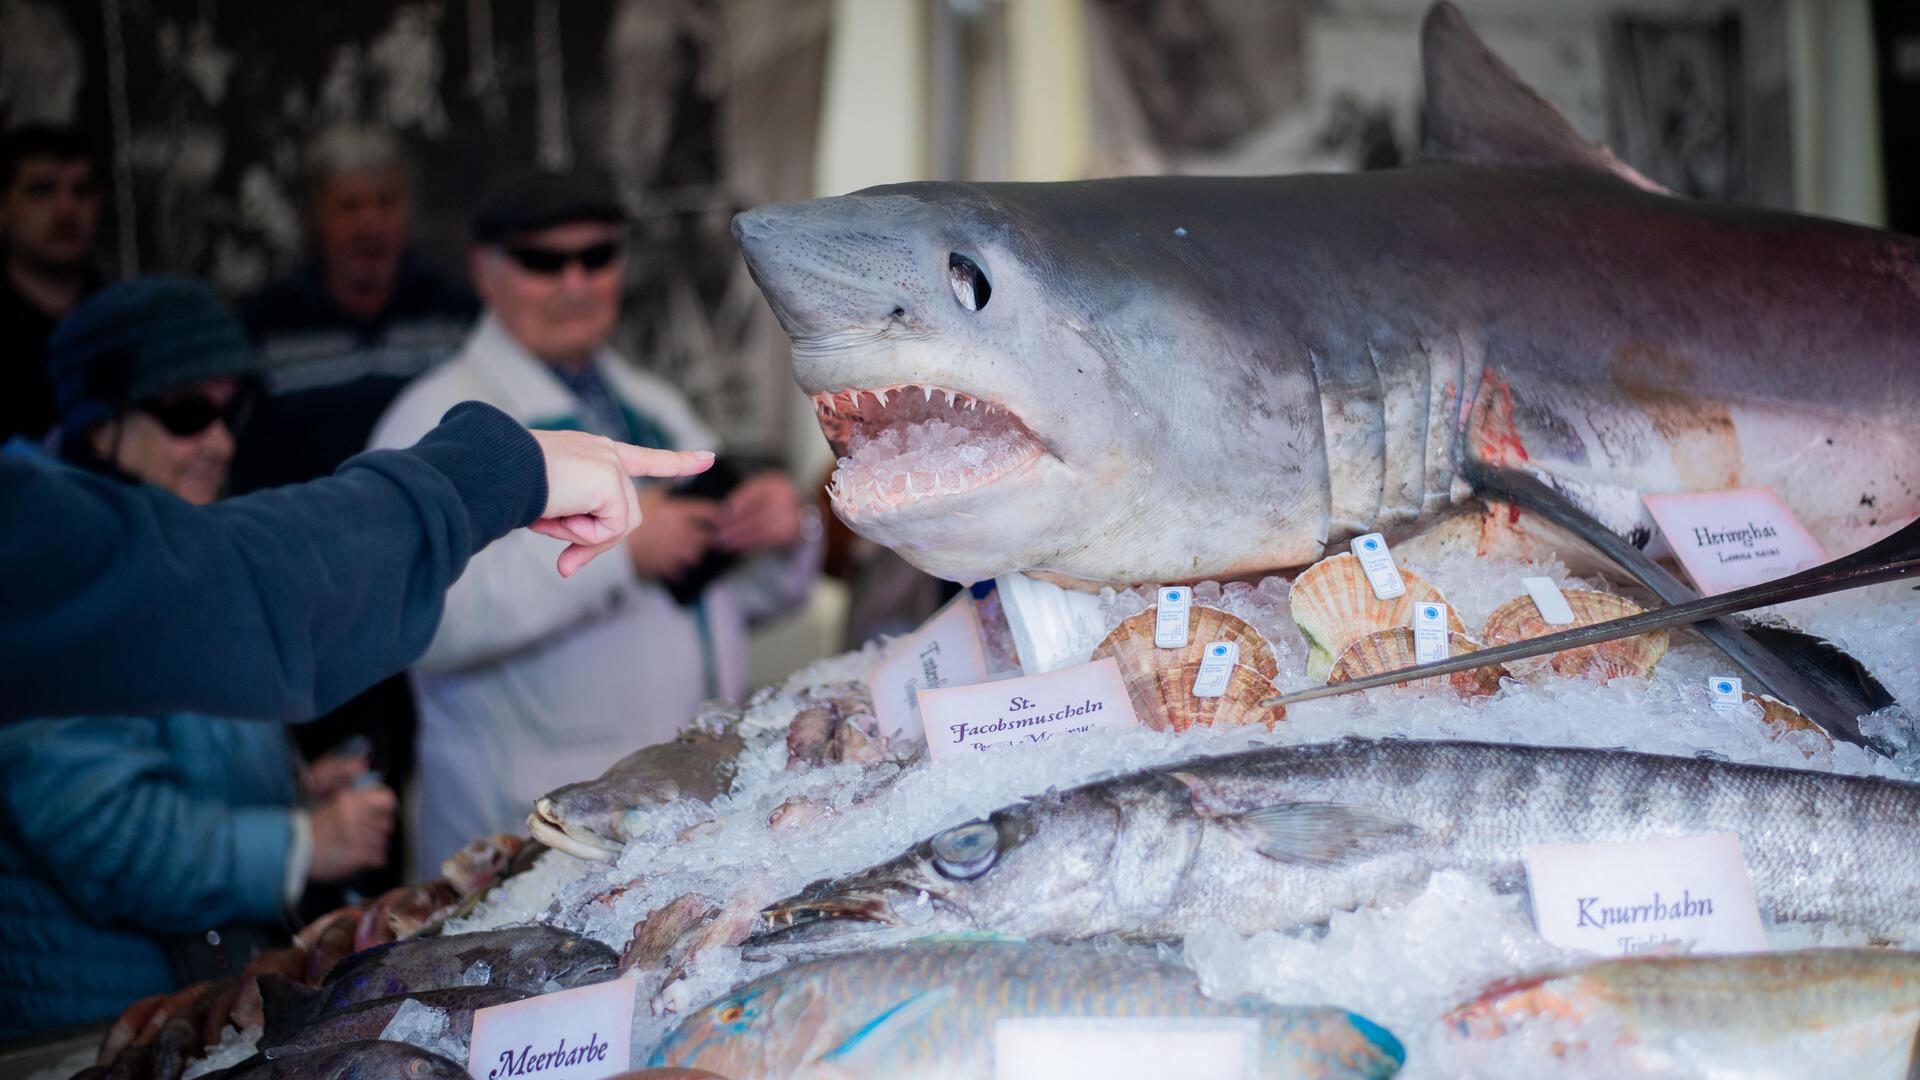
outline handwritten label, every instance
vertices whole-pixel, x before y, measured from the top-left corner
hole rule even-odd
[[[1229,1017],[1027,1018],[998,1018],[993,1027],[994,1080],[1057,1080],[1061,1077],[1100,1077],[1104,1080],[1163,1080],[1167,1077],[1240,1078],[1252,1075],[1259,1024],[1254,1019]]]
[[[1821,546],[1770,488],[1761,487],[1705,493],[1643,496],[1644,503],[1691,580],[1703,595],[1712,595],[1772,580],[1825,562],[1828,558]]]
[[[1725,675],[1708,678],[1707,685],[1712,707],[1721,712],[1738,710],[1744,702],[1742,679]]]
[[[889,738],[919,740],[924,736],[917,691],[978,683],[986,678],[986,663],[977,614],[971,597],[963,591],[911,634],[891,642],[881,663],[869,674],[868,681],[881,733]]]
[[[475,1011],[467,1071],[478,1080],[507,1080],[526,1076],[540,1080],[598,1080],[628,1071],[631,1029],[636,983],[633,978],[623,978]]]
[[[1156,647],[1167,649],[1183,648],[1187,643],[1192,591],[1182,586],[1159,588],[1156,603],[1155,636]]]
[[[926,724],[930,752],[936,760],[956,758],[991,749],[1035,745],[1060,737],[1078,736],[1091,731],[1139,726],[1116,660],[1107,658],[1038,675],[975,685],[918,691],[919,705]]]
[[[1350,543],[1350,550],[1359,559],[1377,599],[1392,599],[1404,595],[1406,591],[1404,580],[1393,560],[1384,536],[1379,533],[1370,533],[1354,538]]]
[[[1682,838],[1606,843],[1529,845],[1524,854],[1536,925],[1543,939],[1555,944],[1612,956],[1667,950],[1700,953],[1764,951],[1768,948],[1738,833],[1718,833]]]

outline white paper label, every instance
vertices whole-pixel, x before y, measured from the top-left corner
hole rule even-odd
[[[1239,659],[1239,644],[1234,641],[1216,641],[1207,646],[1191,692],[1196,697],[1207,698],[1224,696],[1228,687],[1233,669]]]
[[[477,1080],[537,1077],[541,1080],[598,1080],[630,1070],[629,1045],[637,981],[631,977],[619,979],[478,1010],[474,1013],[468,1070]]]
[[[1415,645],[1416,662],[1422,664],[1448,659],[1450,655],[1446,606],[1435,602],[1426,602],[1415,606],[1412,618],[1412,627]]]
[[[1184,648],[1188,641],[1189,614],[1191,606],[1191,591],[1183,586],[1161,588],[1158,592],[1155,623],[1155,645],[1164,649]]]
[[[1164,1080],[1168,1077],[1238,1079],[1255,1075],[1258,1024],[1254,1019],[1229,1017],[1131,1017],[1123,1018],[1002,1018],[993,1023],[994,1080],[1059,1080],[1064,1077],[1100,1077],[1104,1080]]]
[[[1564,595],[1552,579],[1544,577],[1522,577],[1521,583],[1536,607],[1544,622],[1550,625],[1567,625],[1574,622],[1575,616]]]
[[[884,657],[867,678],[881,734],[890,739],[923,739],[923,724],[916,695],[918,690],[983,682],[987,675],[982,635],[971,596],[963,591],[911,634],[889,643]]]
[[[1705,493],[1643,496],[1644,503],[1677,559],[1702,595],[1713,595],[1772,580],[1828,561],[1821,546],[1770,488],[1761,487]]]
[[[1536,925],[1542,937],[1550,943],[1608,955],[1626,955],[1662,950],[1703,953],[1764,951],[1768,948],[1738,833],[1720,833],[1681,838],[1610,843],[1529,845],[1524,854]]]
[[[1037,745],[1058,737],[1074,737],[1096,730],[1136,727],[1138,723],[1115,659],[1109,657],[1043,674],[969,686],[918,691],[919,705],[927,727],[929,750],[936,760],[963,758],[980,751]]]
[[[1739,709],[1744,700],[1742,681],[1739,677],[1717,676],[1707,679],[1711,705],[1717,710],[1730,711]]]
[[[1406,588],[1402,577],[1397,569],[1383,535],[1379,533],[1370,533],[1354,538],[1350,543],[1350,550],[1359,559],[1377,599],[1393,599],[1405,594]]]

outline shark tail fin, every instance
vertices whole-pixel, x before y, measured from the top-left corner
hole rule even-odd
[[[1429,9],[1422,27],[1421,44],[1427,115],[1426,157],[1435,160],[1514,165],[1575,165],[1609,173],[1647,190],[1666,194],[1667,190],[1616,158],[1608,148],[1585,142],[1560,110],[1528,85],[1476,35],[1459,9],[1449,0],[1442,0]]]

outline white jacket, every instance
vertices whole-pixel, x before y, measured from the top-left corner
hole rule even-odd
[[[558,785],[594,777],[627,752],[672,737],[710,696],[736,700],[744,691],[748,623],[802,603],[814,577],[820,555],[818,542],[752,560],[709,587],[696,607],[681,607],[659,584],[640,578],[621,548],[605,553],[567,580],[554,570],[561,543],[521,529],[477,554],[447,595],[445,615],[432,643],[411,674],[419,713],[419,833],[414,855],[417,876],[432,877],[442,859],[476,836],[521,829],[533,801]],[[411,446],[459,401],[484,400],[534,428],[578,427],[579,402],[545,363],[525,351],[490,314],[481,320],[460,352],[409,386],[382,417],[371,438],[372,448]],[[659,423],[677,449],[717,448],[717,439],[670,385],[639,372],[608,350],[597,361],[613,395]]]

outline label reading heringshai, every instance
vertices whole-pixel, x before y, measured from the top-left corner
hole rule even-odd
[[[1630,955],[1655,952],[1698,954],[1765,951],[1768,947],[1739,836],[1732,832],[1687,837],[1606,843],[1529,845],[1524,855],[1536,926],[1543,939],[1554,944],[1606,955]]]
[[[1702,595],[1714,595],[1772,580],[1828,561],[1823,548],[1770,488],[1760,487],[1713,492],[1643,496],[1643,501],[1677,559]]]
[[[601,1080],[630,1070],[630,1042],[636,983],[633,978],[621,978],[475,1011],[467,1071],[478,1080],[516,1080],[523,1077],[541,1080]]]
[[[918,691],[918,701],[926,726],[930,754],[937,760],[953,759],[988,750],[1035,746],[1057,738],[1078,737],[1094,730],[1136,727],[1138,722],[1116,661],[1108,656],[1092,662],[1037,675],[968,686]]]
[[[1054,1080],[1061,1077],[1100,1077],[1104,1080],[1162,1080],[1167,1077],[1209,1077],[1238,1078],[1249,1076],[1259,1033],[1258,1021],[1248,1018],[1223,1017],[1035,1018],[1020,1017],[996,1019],[993,1032],[994,1080]]]
[[[912,633],[889,643],[883,660],[869,673],[868,682],[881,734],[891,739],[917,741],[923,736],[923,723],[916,695],[919,690],[978,683],[986,679],[986,664],[978,618],[971,595],[963,591]]]

